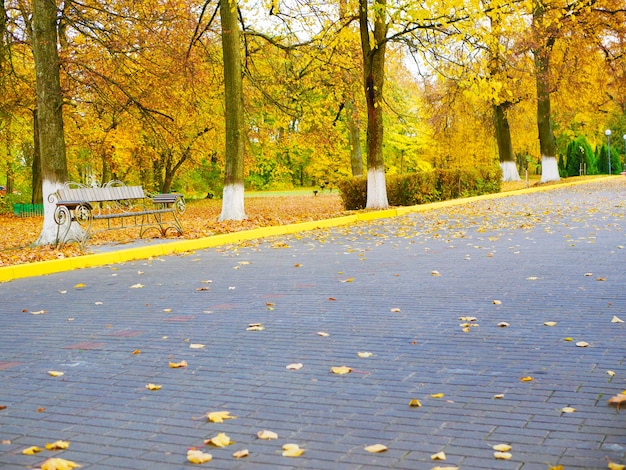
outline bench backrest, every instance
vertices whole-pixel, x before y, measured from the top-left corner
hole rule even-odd
[[[145,197],[142,186],[113,186],[109,187],[81,188],[60,188],[58,192],[60,200],[76,200],[92,202],[98,202],[137,199],[142,199]]]

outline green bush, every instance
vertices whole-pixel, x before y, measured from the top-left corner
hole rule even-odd
[[[502,175],[499,167],[493,168],[461,169],[448,170],[438,169],[425,172],[419,172],[401,175],[386,175],[388,201],[391,206],[407,206],[490,193],[500,192]],[[346,210],[359,210],[365,208],[367,199],[367,177],[341,179],[338,183],[343,205]]]
[[[367,183],[367,178],[363,176],[359,177],[342,179],[337,182],[343,206],[349,210],[359,210],[365,208],[366,203]]]

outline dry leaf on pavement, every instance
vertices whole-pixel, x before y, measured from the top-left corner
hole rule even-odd
[[[368,452],[373,453],[379,453],[385,451],[389,449],[384,445],[380,444],[373,444],[375,445],[370,445],[365,447],[364,449]]]
[[[223,420],[235,419],[236,417],[237,416],[232,416],[229,411],[217,411],[215,412],[210,412],[206,414],[208,421],[215,423],[222,423],[225,421]]]
[[[282,456],[287,457],[298,457],[302,455],[305,451],[306,450],[302,449],[296,444],[287,443],[282,446],[283,452],[282,451]]]
[[[211,454],[205,453],[199,450],[193,449],[187,450],[187,460],[191,463],[198,464],[202,464],[211,461],[213,457]]]
[[[237,459],[242,458],[248,457],[249,455],[249,450],[247,449],[243,449],[233,453],[233,457]]]
[[[33,455],[42,451],[43,451],[43,449],[37,446],[32,446],[22,450],[22,454],[27,455]]]
[[[431,455],[431,460],[446,460],[446,456],[444,452],[442,451],[435,454]]]
[[[71,442],[59,440],[52,443],[47,443],[45,446],[47,450],[52,450],[50,451],[57,450],[63,450],[68,448]]]
[[[262,430],[257,433],[257,437],[260,439],[269,440],[274,439],[278,439],[278,435],[275,432],[267,430]]]
[[[331,367],[331,372],[334,374],[338,375],[342,375],[350,373],[352,370],[352,368],[345,366],[334,366],[336,367]]]
[[[80,465],[72,461],[67,460],[60,458],[50,458],[43,463],[40,470],[70,470],[74,468],[80,468]]]
[[[212,438],[205,440],[205,444],[209,444],[213,445],[217,447],[225,447],[234,444],[234,442],[224,433],[219,433],[219,434]]]
[[[184,368],[188,366],[187,362],[184,360],[177,363],[171,362],[169,362],[169,367],[172,368]]]

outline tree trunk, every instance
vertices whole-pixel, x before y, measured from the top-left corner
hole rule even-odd
[[[367,136],[367,165],[368,169],[367,198],[366,208],[381,209],[388,207],[383,150],[384,127],[383,122],[383,92],[387,26],[385,21],[386,13],[386,0],[375,0],[374,5],[375,17],[374,21],[373,42],[370,36],[368,21],[368,0],[359,0],[360,9],[359,14],[360,34],[364,68],[364,86],[368,113]]]
[[[350,158],[352,173],[353,177],[363,176],[363,164],[360,140],[360,132],[358,120],[356,117],[356,110],[352,100],[347,100],[345,104],[346,118],[348,133],[348,137],[350,149]]]
[[[222,210],[219,220],[242,220],[246,218],[244,207],[244,125],[240,33],[237,12],[237,0],[222,0],[220,6],[220,13],[222,28],[222,42],[224,69],[225,96],[225,169]]]
[[[31,204],[43,204],[42,179],[41,156],[39,137],[38,114],[36,108],[33,112],[33,137],[34,145],[33,150],[32,171],[31,188],[32,186]]]
[[[551,118],[550,85],[550,58],[551,50],[555,40],[553,36],[543,37],[543,31],[539,31],[538,46],[533,50],[535,66],[537,101],[537,120],[538,132],[542,162],[542,175],[541,182],[556,181],[560,180],[556,155],[556,140],[554,136]],[[537,1],[533,13],[533,21],[535,25],[539,25],[544,14],[544,6]]]
[[[496,138],[498,148],[500,164],[502,169],[503,177],[503,181],[519,181],[520,179],[513,151],[510,129],[506,112],[508,107],[506,104],[494,105],[494,119]]]
[[[37,105],[42,171],[42,188],[44,200],[44,221],[41,233],[36,241],[35,245],[53,244],[57,242],[57,226],[54,220],[54,204],[47,200],[48,196],[56,191],[62,184],[68,180],[62,110],[63,103],[60,82],[60,61],[57,46],[56,2],[49,0],[33,0],[33,52],[35,61]],[[80,230],[76,223],[71,230]]]

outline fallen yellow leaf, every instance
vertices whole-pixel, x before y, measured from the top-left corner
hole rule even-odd
[[[528,382],[533,381],[533,378],[531,376],[528,376],[520,378],[521,381],[524,382]]]
[[[431,271],[431,275],[437,277],[441,276],[441,275],[438,271],[434,270],[435,271]]]
[[[392,308],[389,310],[393,313],[397,313],[401,312],[401,309],[399,308]]]
[[[375,445],[365,446],[364,450],[371,453],[379,453],[385,451],[389,449],[384,445],[380,444],[373,444]]]
[[[224,422],[224,420],[234,419],[237,417],[235,416],[231,416],[229,411],[217,411],[215,412],[209,412],[206,416],[210,422],[216,423],[220,423]]]
[[[345,366],[337,366],[335,367],[331,367],[331,371],[333,374],[342,375],[350,373],[353,370],[349,367]]]
[[[493,399],[500,399],[504,398],[504,394],[497,394],[493,396]]]
[[[494,451],[494,458],[500,460],[509,460],[512,458],[512,454],[511,454],[508,452],[500,452],[496,451],[495,453]]]
[[[412,407],[420,407],[422,406],[420,401],[417,399],[413,399],[409,402],[409,406]]]
[[[64,375],[64,372],[56,371],[48,371],[48,374],[53,377],[59,377]]]
[[[47,450],[52,450],[50,451],[57,450],[63,450],[68,448],[71,442],[59,440],[58,441],[51,443],[47,443],[45,446]]]
[[[609,459],[607,468],[610,470],[624,470],[626,467],[625,465],[619,464],[612,462]]]
[[[430,459],[434,461],[437,460],[446,460],[446,456],[444,452],[442,451],[435,454],[431,455]]]
[[[81,289],[85,287],[86,287],[86,285],[82,283],[79,283],[74,286],[75,289]]]
[[[278,435],[274,432],[267,430],[262,430],[257,433],[258,438],[261,439],[267,440],[274,439],[278,439]]]
[[[576,409],[572,407],[563,407],[561,410],[562,413],[572,413],[576,411]]]
[[[350,283],[354,281],[354,278],[352,277],[342,280],[340,280],[340,282],[345,283]]]
[[[562,465],[558,465],[556,466],[552,466],[548,467],[548,470],[564,470],[564,469]]]
[[[445,396],[444,393],[437,393],[433,394],[430,394],[431,398],[443,398]]]
[[[212,460],[212,455],[195,449],[191,449],[187,451],[187,459],[190,463],[197,464],[202,464],[208,462]]]
[[[163,387],[160,385],[158,385],[150,383],[145,386],[146,388],[146,389],[154,391],[159,390]]]
[[[134,350],[132,353],[133,355],[137,355],[141,353],[142,352],[138,349]]]
[[[291,444],[287,443],[289,444],[284,444],[282,448],[283,449],[282,456],[287,457],[298,457],[302,455],[305,451],[306,450],[299,448],[300,447],[296,444]]]
[[[547,326],[552,327],[557,325],[557,322],[553,321],[548,321],[543,323],[545,324],[543,325]]]
[[[497,444],[492,447],[494,451],[501,452],[507,452],[511,450],[511,446],[507,444]]]
[[[22,449],[22,454],[27,455],[33,455],[42,451],[43,451],[43,449],[37,446],[32,446],[23,450]]]
[[[247,449],[242,449],[233,453],[233,457],[237,459],[242,458],[248,457],[249,455],[249,450]]]
[[[169,362],[169,367],[172,368],[182,368],[187,367],[188,364],[187,363],[184,359],[183,361],[177,363],[171,362]]]
[[[235,443],[224,433],[219,433],[219,434],[212,438],[207,440],[205,440],[205,444],[210,444],[220,448],[228,446]]]
[[[70,470],[74,468],[80,468],[80,465],[72,461],[67,460],[60,458],[50,458],[43,463],[40,470]]]
[[[611,370],[607,370],[607,372],[606,372],[610,377],[614,377],[616,374],[615,372]]]
[[[626,393],[620,393],[608,399],[608,403],[611,405],[616,405],[618,409],[619,409],[622,403],[626,401]]]

